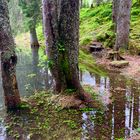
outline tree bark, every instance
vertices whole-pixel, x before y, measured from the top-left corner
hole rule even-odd
[[[9,20],[8,11],[7,1],[5,0],[0,0],[0,49],[1,55],[0,53],[1,61],[2,81],[4,93],[5,100],[5,104],[8,110],[9,109],[13,109],[17,108],[20,103],[20,97],[17,83],[16,76],[16,69],[17,57],[15,53],[15,47],[14,40],[12,36],[11,31]]]
[[[96,6],[99,6],[103,1],[104,0],[96,0]]]
[[[56,91],[60,93],[61,92],[65,91],[67,89],[73,89],[78,95],[81,99],[83,97],[82,92],[83,90],[80,84],[79,77],[78,61],[79,47],[79,0],[43,0],[43,13],[44,27],[46,39],[47,52],[49,61],[49,66],[52,74],[55,80],[56,86]]]
[[[33,80],[35,81],[32,83],[35,83],[34,87],[37,91],[39,88],[39,68],[38,70],[39,56],[38,52],[39,50],[39,44],[38,40],[35,26],[34,25],[31,29],[30,27],[30,42],[32,53],[32,58],[33,72],[36,76],[35,76]]]
[[[117,27],[117,23],[119,12],[119,10],[120,0],[113,0],[112,3],[112,18],[114,25],[114,30],[116,34]]]
[[[117,21],[117,32],[115,45],[114,49],[115,51],[119,51],[119,48],[123,48],[128,49],[129,41],[129,37],[130,21],[130,17],[131,5],[132,1],[130,0],[120,0],[119,11],[119,13]]]
[[[33,65],[37,66],[38,65],[38,61],[39,57],[38,55],[39,45],[37,36],[36,32],[36,28],[34,27],[30,29],[30,41],[32,53],[33,61]]]
[[[80,4],[79,3],[81,9],[83,6],[83,0],[79,0]]]

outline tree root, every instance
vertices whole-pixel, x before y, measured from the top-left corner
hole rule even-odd
[[[122,56],[121,57],[118,51],[112,51],[108,53],[107,59],[112,60],[125,60]]]

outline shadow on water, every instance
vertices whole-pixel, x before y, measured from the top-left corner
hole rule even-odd
[[[139,86],[135,81],[129,80],[125,78],[119,74],[109,72],[108,76],[106,77],[95,75],[88,72],[80,73],[80,79],[83,85],[89,85],[93,87],[99,94],[105,105],[107,109],[103,112],[98,111],[94,110],[95,111],[84,112],[81,116],[81,122],[83,122],[81,126],[82,131],[80,139],[85,140],[90,140],[94,139],[101,140],[114,140],[117,138],[126,138],[132,135],[133,130],[140,127],[140,90]],[[33,74],[32,67],[32,61],[30,56],[21,55],[21,53],[18,54],[17,75],[18,83],[21,96],[30,96],[34,92],[35,86],[34,79],[35,75]],[[52,79],[50,74],[46,68],[41,68],[39,71],[39,90],[49,89],[52,84]],[[4,111],[0,112],[1,119],[0,117],[0,140],[4,140],[6,136],[5,129],[3,122],[4,117]],[[1,80],[0,81],[0,107],[2,111],[3,108],[3,98]],[[51,134],[55,134],[51,131],[48,136],[51,137]],[[68,139],[72,140],[70,135]],[[61,132],[61,128],[57,130]],[[77,135],[79,136],[79,132]]]
[[[113,73],[109,73],[108,77],[101,77],[96,75],[92,75],[89,73],[84,73],[82,77],[83,84],[87,84],[93,86],[94,89],[98,92],[101,97],[107,108],[107,109],[104,113],[100,113],[97,111],[93,111],[86,113],[84,113],[82,117],[85,123],[83,125],[83,134],[87,134],[83,136],[83,140],[93,139],[93,138],[101,140],[113,140],[117,138],[124,138],[124,139],[132,135],[135,129],[140,127],[140,92],[139,85],[134,81],[129,80],[118,74]]]

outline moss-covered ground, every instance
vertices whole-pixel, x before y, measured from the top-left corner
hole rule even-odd
[[[82,8],[80,16],[81,16],[80,23],[80,45],[83,46],[87,45],[88,44],[93,40],[95,40],[99,41],[103,43],[105,47],[113,47],[115,39],[115,35],[113,30],[112,17],[112,4],[106,4],[93,8]],[[140,6],[135,3],[135,1],[133,1],[133,3],[131,13],[131,18],[130,37],[130,49],[131,53],[136,53],[138,54],[140,50],[140,32],[139,34],[140,28]]]
[[[54,95],[51,91],[45,92],[47,91],[41,91],[43,92],[36,93],[29,98],[24,98],[19,110],[15,113],[16,112],[9,112],[6,117],[5,119],[5,123],[4,124],[6,129],[7,135],[7,140],[23,140],[27,139],[36,140],[42,139],[40,140],[79,140],[81,139],[82,127],[83,124],[82,119],[82,113],[87,111],[94,110],[98,110],[96,109],[85,108],[79,109],[68,109],[63,108],[57,104],[52,99]],[[93,99],[97,101],[97,103],[101,105],[100,107],[102,108],[102,104],[99,103],[101,102],[97,99],[97,95],[94,92],[91,87],[85,87],[85,90],[91,94],[93,98]],[[98,109],[99,111],[99,107],[98,105]]]

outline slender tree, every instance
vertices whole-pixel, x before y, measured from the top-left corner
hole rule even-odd
[[[17,107],[20,103],[20,97],[17,84],[16,75],[16,71],[15,69],[17,61],[17,57],[15,53],[15,47],[14,40],[12,36],[11,31],[9,20],[8,11],[7,1],[5,0],[0,0],[0,51],[1,65],[2,79],[4,94],[5,100],[5,104],[7,107],[7,109],[12,109],[17,108]]]
[[[39,44],[37,35],[36,30],[36,25],[41,13],[40,8],[41,0],[19,0],[19,6],[20,6],[25,17],[26,22],[25,26],[27,26],[27,27],[30,32],[30,44],[32,53],[32,57],[33,61],[32,60],[33,68],[33,73],[37,75],[34,78],[35,88],[38,89],[39,85],[39,71],[38,67],[39,59],[39,53],[38,55],[39,49]]]
[[[130,15],[131,5],[132,1],[130,0],[120,0],[119,7],[117,23],[117,32],[115,45],[114,49],[115,51],[119,51],[119,48],[123,48],[128,49],[129,41],[129,37],[130,21]]]
[[[21,8],[24,15],[26,19],[25,26],[27,26],[28,30],[29,28],[30,34],[30,43],[32,51],[33,61],[33,66],[37,67],[38,61],[38,56],[39,44],[36,31],[36,26],[40,13],[40,0],[19,0],[19,5]]]
[[[45,34],[46,38],[46,42],[48,59],[48,64],[50,68],[52,74],[55,81],[56,86],[55,87],[56,92],[61,93],[68,89],[72,89],[77,97],[78,97],[83,100],[84,98],[84,92],[79,80],[78,57],[79,51],[79,0],[43,0],[43,17]]]
[[[96,5],[99,6],[103,1],[104,0],[96,0]]]
[[[80,4],[80,8],[84,7],[83,6],[83,0],[79,0]]]
[[[15,35],[15,36],[20,33],[24,31],[25,29],[23,25],[24,25],[23,22],[23,15],[21,10],[18,4],[18,1],[20,0],[9,0],[8,4],[9,12],[10,22],[13,35]]]

